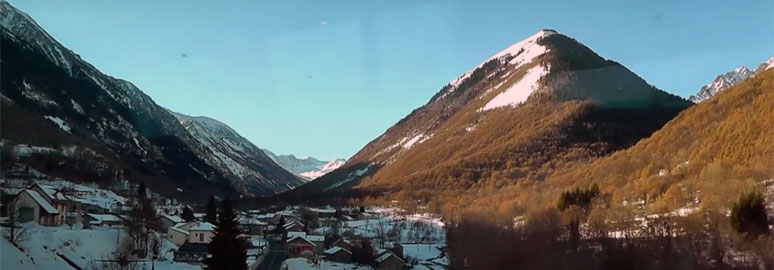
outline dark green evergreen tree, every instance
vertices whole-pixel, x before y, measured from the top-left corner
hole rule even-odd
[[[738,233],[746,233],[755,236],[769,233],[766,209],[764,200],[761,194],[756,192],[752,192],[741,196],[737,202],[733,205],[731,213],[731,225]]]
[[[240,232],[237,220],[237,215],[233,208],[232,201],[228,199],[223,201],[219,214],[213,238],[209,245],[209,253],[211,256],[205,260],[206,269],[211,270],[247,270],[246,256],[247,243],[243,240],[238,238]]]
[[[188,222],[195,220],[195,216],[192,209],[189,207],[184,207],[181,215],[182,219]]]
[[[138,198],[143,199],[147,198],[147,189],[144,183],[145,182],[140,182],[138,189]]]
[[[215,224],[218,221],[217,216],[215,201],[215,197],[211,196],[207,204],[206,209],[206,213],[204,219],[204,221]]]

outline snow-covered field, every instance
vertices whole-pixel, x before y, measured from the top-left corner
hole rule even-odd
[[[77,266],[83,269],[99,269],[101,265],[100,260],[110,259],[113,253],[119,245],[119,241],[125,241],[125,232],[118,228],[98,227],[86,230],[75,227],[71,229],[69,226],[49,227],[40,226],[34,223],[30,223],[23,225],[26,231],[23,238],[19,243],[20,250],[5,239],[0,242],[2,253],[0,253],[0,269],[31,270],[56,270],[77,269],[66,262],[65,257]],[[162,270],[197,270],[201,267],[172,261],[172,250],[177,247],[164,239],[162,245],[162,257],[155,262],[155,268]],[[151,261],[138,262],[139,269],[151,269]],[[5,235],[7,228],[3,228],[1,232]]]
[[[373,268],[366,266],[359,266],[351,264],[347,264],[320,260],[318,264],[304,258],[292,258],[284,261],[280,269],[287,270],[353,270],[370,270]]]

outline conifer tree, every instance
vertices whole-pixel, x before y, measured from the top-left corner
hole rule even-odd
[[[245,241],[238,238],[240,231],[238,225],[236,212],[234,211],[232,201],[227,199],[223,201],[219,214],[216,227],[213,238],[209,245],[209,253],[211,256],[205,260],[206,269],[211,270],[246,270],[247,266],[246,261],[247,257],[246,253],[247,245]]]
[[[187,222],[189,222],[195,220],[195,216],[192,209],[189,207],[184,207],[182,213],[181,218]]]
[[[204,219],[204,221],[214,224],[218,222],[215,201],[215,197],[211,196],[207,204],[206,209],[206,213]]]

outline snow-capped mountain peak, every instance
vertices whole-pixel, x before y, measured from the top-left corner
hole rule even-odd
[[[762,63],[756,68],[754,73],[757,74],[765,70],[772,68],[774,68],[774,55],[773,55],[766,61]]]
[[[735,69],[724,74],[717,76],[713,81],[706,85],[701,88],[699,92],[695,95],[690,97],[689,100],[695,103],[698,103],[710,98],[719,92],[725,90],[734,86],[740,83],[746,79],[752,76],[754,74],[746,67],[742,66]]]
[[[747,67],[742,66],[718,76],[710,83],[702,87],[698,93],[690,97],[689,100],[695,103],[701,102],[710,98],[719,92],[727,89],[739,84],[743,81],[756,75],[763,71],[774,67],[774,56],[771,56],[769,59],[761,63],[754,71],[750,71]]]
[[[548,29],[543,29],[525,39],[511,45],[499,52],[493,55],[481,63],[471,70],[458,77],[449,83],[451,87],[446,91],[453,92],[465,79],[469,78],[476,69],[480,68],[485,64],[495,59],[503,59],[509,57],[513,57],[507,62],[511,64],[520,65],[528,63],[537,57],[547,52],[547,48],[537,43],[541,39],[558,33],[556,31]]]
[[[346,163],[346,159],[336,159],[328,161],[322,161],[309,156],[297,157],[294,155],[277,155],[266,149],[262,149],[272,160],[287,170],[307,180],[313,180],[328,173],[340,167]]]

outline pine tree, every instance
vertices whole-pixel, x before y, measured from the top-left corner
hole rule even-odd
[[[140,182],[138,189],[138,198],[143,199],[147,198],[147,189],[144,183],[145,182]]]
[[[207,204],[206,209],[206,214],[204,218],[204,221],[215,224],[218,221],[217,216],[215,201],[215,200],[214,196],[211,196]]]
[[[246,270],[247,266],[246,262],[247,258],[246,252],[247,246],[245,241],[237,237],[240,233],[237,220],[237,215],[233,208],[231,200],[226,199],[222,204],[218,218],[216,227],[213,238],[209,245],[209,253],[211,256],[205,260],[206,269],[211,270]]]
[[[746,233],[755,236],[769,233],[768,227],[767,216],[764,199],[760,193],[752,192],[741,196],[737,202],[733,205],[731,213],[731,225],[738,233]]]
[[[188,222],[195,220],[195,216],[192,209],[189,207],[184,207],[181,215],[182,219]]]

